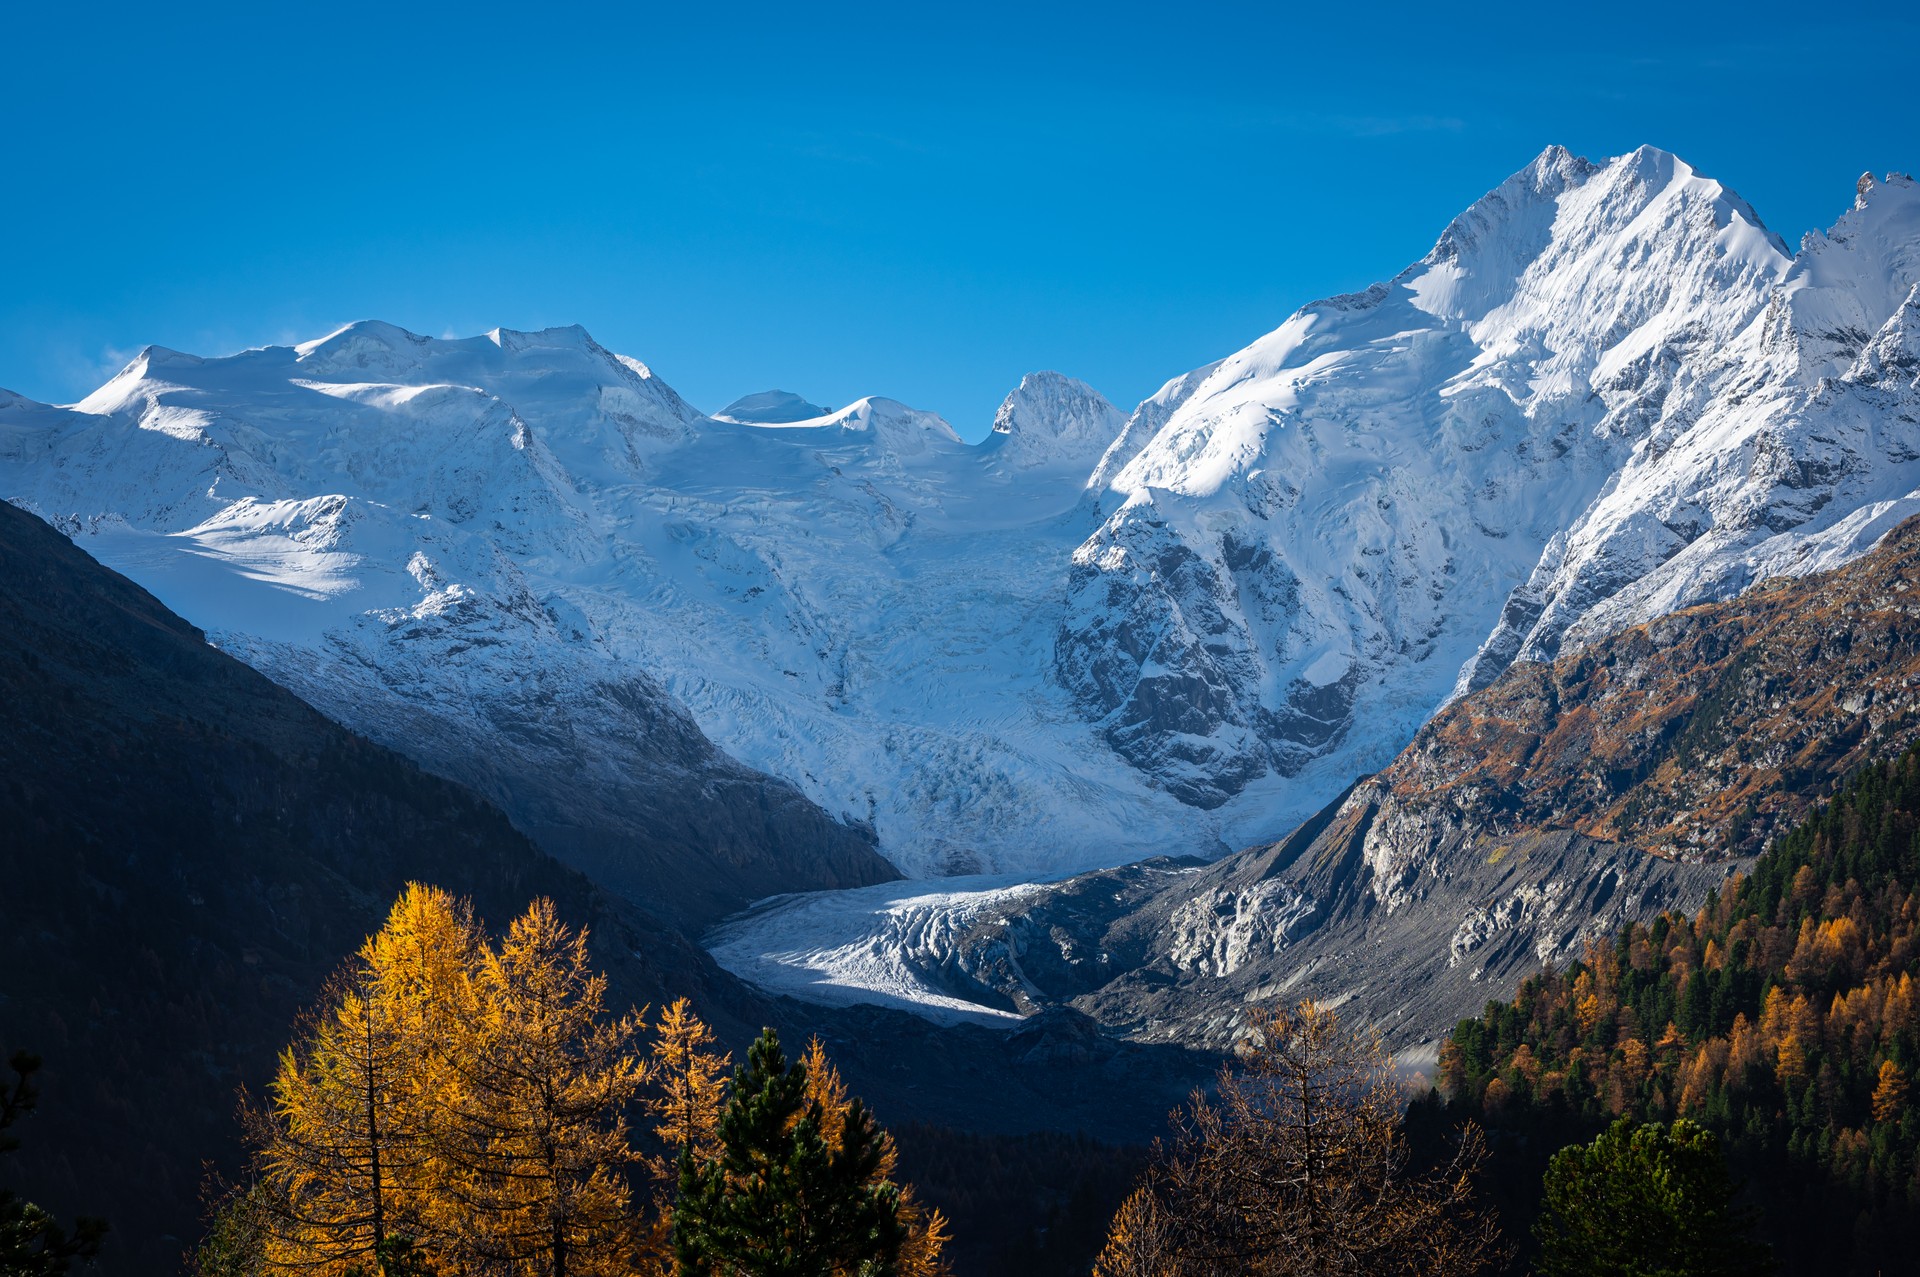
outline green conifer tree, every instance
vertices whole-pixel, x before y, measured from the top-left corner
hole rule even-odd
[[[55,1277],[68,1272],[75,1263],[86,1264],[96,1255],[106,1230],[103,1220],[80,1218],[69,1235],[46,1210],[5,1190],[0,1190],[0,1277]],[[18,1140],[4,1132],[34,1109],[38,1096],[31,1079],[42,1063],[35,1055],[22,1051],[14,1053],[8,1062],[15,1076],[11,1084],[0,1088],[0,1154],[18,1148]]]
[[[899,1219],[899,1188],[875,1177],[885,1152],[880,1130],[859,1100],[849,1104],[838,1140],[830,1143],[821,1106],[808,1098],[806,1066],[785,1060],[776,1032],[769,1028],[752,1044],[746,1065],[736,1072],[718,1131],[719,1155],[701,1163],[689,1148],[681,1154],[679,1195],[674,1214],[674,1253],[680,1277],[892,1277],[906,1230]]]
[[[1752,1219],[1734,1205],[1734,1188],[1715,1135],[1690,1120],[1639,1125],[1622,1117],[1590,1144],[1567,1146],[1554,1155],[1544,1179],[1544,1209],[1535,1229],[1541,1248],[1537,1271],[1546,1277],[1736,1277],[1770,1271],[1768,1250],[1751,1239]]]

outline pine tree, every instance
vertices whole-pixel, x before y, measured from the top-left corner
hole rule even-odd
[[[1588,1145],[1570,1145],[1554,1155],[1546,1175],[1544,1208],[1535,1230],[1541,1249],[1538,1268],[1543,1277],[1583,1277],[1594,1273],[1658,1274],[1662,1277],[1731,1277],[1768,1271],[1767,1249],[1751,1241],[1752,1219],[1734,1206],[1734,1190],[1715,1135],[1689,1120],[1638,1125],[1623,1117]]]
[[[256,1182],[245,1186],[222,1186],[216,1183],[209,1186],[209,1216],[207,1230],[191,1256],[188,1270],[192,1277],[256,1277],[265,1270],[267,1216],[264,1186]]]
[[[102,1220],[87,1218],[77,1220],[70,1234],[45,1210],[7,1190],[0,1190],[0,1273],[8,1277],[56,1277],[69,1271],[76,1264],[87,1264],[97,1255],[108,1226]],[[0,1154],[16,1150],[20,1144],[7,1131],[36,1107],[38,1096],[32,1078],[42,1064],[39,1058],[25,1051],[16,1051],[8,1060],[14,1075],[12,1083],[0,1088]]]
[[[946,1277],[951,1272],[943,1253],[949,1240],[949,1225],[943,1214],[920,1203],[912,1185],[900,1184],[898,1216],[904,1235],[898,1261],[898,1277]],[[802,1062],[808,1081],[808,1098],[820,1108],[826,1119],[825,1134],[830,1145],[842,1142],[851,1107],[845,1083],[825,1052],[824,1045],[817,1036],[811,1038]],[[874,1171],[868,1178],[868,1184],[898,1183],[898,1151],[892,1137],[884,1131],[878,1133],[882,1154]]]
[[[681,1277],[894,1277],[905,1236],[899,1217],[899,1190],[878,1175],[887,1155],[883,1135],[858,1098],[848,1101],[842,1114],[831,1116],[810,1095],[806,1065],[787,1061],[770,1027],[752,1044],[746,1065],[736,1072],[718,1128],[719,1156],[702,1163],[688,1150],[682,1152],[674,1234],[675,1259]],[[830,1143],[825,1131],[836,1126],[838,1137]]]

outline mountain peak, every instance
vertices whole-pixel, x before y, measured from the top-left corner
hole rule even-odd
[[[1087,383],[1051,370],[1027,374],[997,409],[990,438],[1002,440],[1020,464],[1067,463],[1090,468],[1120,434],[1126,417]]]
[[[1422,264],[1431,265],[1460,260],[1486,239],[1498,237],[1530,209],[1553,204],[1564,191],[1583,183],[1601,168],[1557,144],[1546,147],[1534,160],[1468,207],[1447,226]]]
[[[884,397],[864,397],[828,416],[822,424],[835,424],[845,430],[872,432],[875,436],[893,441],[919,440],[929,437],[958,442],[958,437],[948,422],[938,414],[913,408],[899,401]]]
[[[498,326],[487,333],[486,337],[503,350],[512,351],[546,348],[585,350],[599,350],[598,344],[583,326],[574,324],[531,331],[515,330]]]
[[[1018,387],[1005,398],[996,412],[993,431],[1005,434],[1039,434],[1055,437],[1073,429],[1082,410],[1090,410],[1102,418],[1119,415],[1116,408],[1087,383],[1054,371],[1038,371],[1024,375]]]
[[[297,360],[318,370],[337,371],[350,370],[384,376],[397,376],[417,365],[423,351],[432,344],[432,339],[380,320],[364,320],[350,323],[319,339],[294,346]]]
[[[792,392],[774,389],[742,396],[713,415],[714,420],[736,424],[788,424],[831,416],[835,410],[815,404]]]

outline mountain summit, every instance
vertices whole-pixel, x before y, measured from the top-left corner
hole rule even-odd
[[[833,410],[809,402],[797,394],[781,390],[770,390],[741,397],[714,414],[714,420],[739,424],[788,424],[829,416]]]

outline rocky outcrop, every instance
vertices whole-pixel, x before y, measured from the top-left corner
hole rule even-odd
[[[1771,580],[1730,601],[1690,608],[1591,643],[1548,664],[1523,663],[1442,711],[1388,767],[1364,780],[1287,839],[1206,866],[1165,861],[1089,875],[1011,899],[949,943],[949,966],[963,968],[988,996],[1027,1010],[1065,1003],[1132,1037],[1219,1045],[1230,1040],[1249,1000],[1309,996],[1351,1007],[1402,1049],[1420,1049],[1543,963],[1563,963],[1626,920],[1693,906],[1867,761],[1900,752],[1920,734],[1920,518],[1897,527],[1875,551],[1832,572]]]

